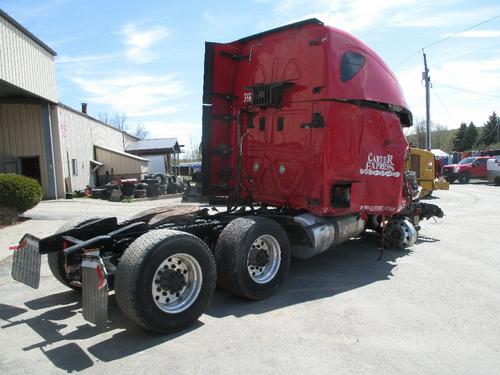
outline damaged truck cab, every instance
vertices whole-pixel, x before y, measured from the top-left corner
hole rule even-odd
[[[261,202],[272,205],[306,211],[317,216],[334,216],[358,213],[393,215],[408,203],[403,193],[404,163],[409,149],[402,128],[412,124],[412,118],[396,78],[382,60],[367,46],[352,36],[340,30],[325,26],[319,20],[314,19],[249,37],[228,44],[206,43],[203,121],[203,161],[205,194],[228,196],[234,201]]]
[[[415,173],[404,171],[409,148],[402,129],[412,125],[412,117],[395,76],[379,57],[365,44],[343,31],[326,26],[317,19],[310,19],[228,43],[206,43],[203,99],[202,192],[208,199],[228,202],[225,210],[209,209],[191,205],[164,207],[142,213],[121,223],[114,218],[80,219],[66,225],[55,235],[42,239],[26,234],[14,256],[12,276],[17,280],[36,288],[40,277],[41,254],[48,254],[49,266],[54,276],[65,285],[82,291],[83,318],[100,325],[107,325],[107,294],[114,287],[117,302],[125,315],[146,329],[163,332],[179,331],[195,321],[208,305],[216,284],[239,296],[258,300],[272,295],[286,279],[291,257],[308,258],[359,235],[366,229],[378,231],[385,245],[401,248],[412,246],[416,240],[419,220],[443,215],[439,207],[414,201],[419,192]]]

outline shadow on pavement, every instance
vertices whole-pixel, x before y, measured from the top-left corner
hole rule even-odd
[[[308,301],[331,297],[378,281],[389,279],[399,257],[409,254],[409,250],[391,250],[385,249],[381,261],[377,260],[380,255],[377,246],[377,236],[366,236],[348,242],[337,249],[333,249],[306,260],[292,259],[289,275],[285,283],[277,293],[268,299],[257,301],[252,301],[238,297],[223,291],[216,292],[210,306],[205,313],[211,316],[220,318],[231,315],[239,317],[251,314],[259,314]]]
[[[94,362],[89,353],[101,361],[108,362],[120,359],[162,344],[201,327],[202,323],[198,322],[187,330],[171,335],[161,335],[145,331],[126,318],[121,312],[114,298],[114,294],[110,295],[109,315],[112,320],[104,329],[85,323],[75,327],[74,320],[66,321],[81,312],[80,294],[75,291],[67,291],[31,300],[25,303],[26,309],[0,303],[0,319],[7,323],[0,328],[7,329],[24,324],[29,327],[43,339],[24,348],[24,352],[39,348],[55,366],[68,372],[84,370],[93,366]],[[213,317],[222,318],[229,316],[241,317],[250,314],[259,314],[308,301],[331,297],[378,281],[390,279],[398,258],[408,254],[408,251],[385,250],[382,259],[378,262],[377,240],[373,237],[365,236],[307,260],[293,259],[288,279],[276,295],[262,301],[249,301],[219,290],[215,294],[211,304],[205,313]],[[101,341],[89,347],[86,352],[75,341],[88,339],[93,338]],[[36,316],[23,319],[22,315],[30,311],[45,310]],[[47,346],[53,346],[59,343],[62,345],[47,350]],[[69,328],[74,328],[68,333],[61,333]]]
[[[143,330],[125,317],[121,312],[115,300],[114,294],[110,296],[109,307],[109,314],[112,320],[105,329],[87,323],[77,326],[67,334],[60,333],[62,330],[72,326],[63,322],[81,312],[80,292],[72,291],[67,291],[31,300],[24,304],[32,311],[54,307],[32,318],[14,320],[12,319],[28,311],[27,309],[17,307],[4,304],[0,304],[0,319],[7,322],[1,329],[7,329],[20,325],[25,324],[40,336],[42,340],[23,348],[24,352],[39,348],[55,366],[68,372],[80,371],[93,366],[93,360],[80,346],[72,341],[97,337],[120,328],[120,332],[114,334],[110,337],[88,348],[89,352],[102,361],[107,362],[122,358],[161,344],[200,327],[202,323],[198,322],[188,329],[173,335],[160,335]],[[64,341],[64,345],[49,350],[45,348]]]

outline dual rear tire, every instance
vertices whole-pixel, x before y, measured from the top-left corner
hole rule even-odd
[[[196,236],[182,232],[167,230],[154,230],[143,235],[134,241],[120,258],[115,278],[115,291],[118,304],[125,315],[143,328],[154,331],[169,333],[181,330],[187,327],[199,318],[211,300],[216,284],[216,277],[221,287],[237,295],[247,298],[257,300],[265,298],[273,294],[284,281],[288,273],[291,253],[287,234],[279,224],[270,219],[258,217],[237,218],[227,225],[220,235],[215,251],[215,260],[208,246]]]
[[[273,295],[285,280],[289,270],[291,254],[290,245],[287,234],[280,224],[271,219],[263,217],[242,217],[234,220],[225,227],[218,240],[215,250],[215,257],[217,264],[219,285],[225,289],[237,295],[250,299],[259,300]]]

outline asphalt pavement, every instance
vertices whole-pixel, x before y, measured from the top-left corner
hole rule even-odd
[[[372,235],[362,237],[308,260],[293,259],[287,283],[271,298],[256,302],[247,301],[220,290],[216,291],[210,307],[195,325],[186,331],[173,335],[159,335],[144,331],[127,320],[121,313],[112,294],[110,298],[110,325],[103,331],[82,319],[79,294],[66,288],[53,279],[47,265],[43,263],[40,289],[33,290],[10,279],[11,256],[5,246],[16,242],[25,231],[41,236],[50,234],[70,217],[97,214],[115,214],[123,218],[143,209],[155,206],[156,202],[118,203],[67,201],[44,202],[28,213],[33,219],[0,231],[0,374],[30,374],[74,372],[108,374],[305,374],[489,374],[498,373],[500,366],[500,246],[500,188],[475,181],[468,185],[453,184],[449,191],[437,191],[429,202],[439,205],[445,212],[445,218],[423,222],[417,245],[406,251],[387,250],[379,261],[378,239]]]

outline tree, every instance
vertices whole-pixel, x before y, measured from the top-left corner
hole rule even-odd
[[[500,126],[500,119],[494,111],[489,117],[487,122],[484,125],[482,133],[480,140],[481,143],[487,146],[495,142],[499,142]]]
[[[138,123],[135,130],[134,135],[141,140],[146,138],[149,134],[149,132],[145,127],[144,125]]]
[[[414,124],[414,131],[413,146],[425,149],[426,145],[426,125],[424,120],[420,120]]]
[[[461,123],[460,127],[457,132],[454,139],[453,143],[453,147],[455,151],[459,151],[460,152],[465,151],[465,146],[464,142],[465,136],[467,129],[467,124],[465,123]]]
[[[448,131],[447,126],[437,123],[431,122],[430,126],[431,134],[431,144],[432,148],[436,148],[445,150],[450,151],[452,141],[451,140],[450,132]],[[419,120],[415,122],[412,128],[412,134],[408,136],[408,140],[412,145],[414,147],[426,149],[426,124],[424,120]]]
[[[433,149],[439,149],[449,151],[450,147],[450,141],[451,141],[449,132],[446,125],[444,125],[437,123],[431,123],[431,145]]]
[[[464,150],[472,150],[473,147],[478,137],[478,131],[476,127],[473,122],[470,122],[470,123],[466,130],[464,135],[463,142]]]
[[[98,119],[103,122],[116,128],[122,131],[126,131],[128,127],[126,123],[127,117],[125,113],[115,113],[111,115],[106,112],[102,113],[98,113]]]

